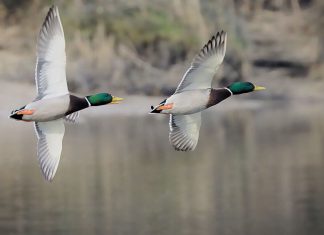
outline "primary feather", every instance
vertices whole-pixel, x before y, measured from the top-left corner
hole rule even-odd
[[[215,74],[219,66],[223,61],[225,55],[226,49],[226,45],[227,35],[225,31],[221,31],[211,38],[206,45],[202,48],[200,52],[194,59],[190,67],[186,72],[183,77],[175,92],[176,93],[182,92],[187,90],[204,89],[210,88]]]
[[[66,79],[66,65],[65,42],[64,34],[57,6],[50,7],[50,9],[43,24],[39,34],[37,45],[37,61],[36,65],[35,78],[37,90],[37,99],[48,98],[68,94],[68,89]]]
[[[54,178],[60,159],[62,148],[62,141],[64,136],[65,128],[64,124],[62,119],[46,122],[35,122],[35,129],[37,136],[38,140],[37,147],[37,153],[40,166],[42,172],[46,180],[50,181]]]
[[[170,129],[169,138],[170,142],[176,150],[183,151],[190,151],[194,150],[198,142],[200,126],[201,126],[201,114],[200,112],[188,115],[175,115],[171,114],[169,123]]]

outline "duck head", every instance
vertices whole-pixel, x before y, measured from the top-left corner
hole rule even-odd
[[[237,95],[245,93],[253,92],[254,91],[265,90],[266,88],[261,86],[257,86],[250,82],[236,82],[226,87],[234,94],[232,95]]]
[[[98,94],[87,96],[86,97],[86,98],[91,105],[92,106],[97,106],[109,104],[120,104],[118,103],[124,99],[115,96],[110,95],[112,94],[106,93],[98,93]]]

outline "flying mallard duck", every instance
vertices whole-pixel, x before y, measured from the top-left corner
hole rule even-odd
[[[211,38],[194,59],[190,67],[184,75],[174,94],[155,107],[151,107],[151,113],[155,113],[170,114],[170,118],[169,125],[170,129],[169,138],[170,142],[176,150],[183,151],[190,151],[194,150],[197,144],[199,136],[199,132],[201,124],[201,111],[213,106],[231,96],[259,90],[264,90],[265,88],[260,86],[256,86],[249,82],[237,82],[233,83],[227,87],[215,89],[211,87],[212,81],[216,71],[222,62],[225,56],[227,35],[223,30]]]
[[[37,153],[41,169],[44,176],[47,180],[51,181],[55,174],[59,163],[62,147],[62,142],[65,130],[64,120],[74,123],[79,115],[78,111],[93,106],[105,105],[111,103],[115,104],[122,100],[122,98],[115,97],[107,93],[101,93],[84,97],[78,97],[70,94],[67,87],[65,66],[66,67],[65,41],[64,34],[57,6],[52,6],[49,11],[46,17],[39,34],[37,46],[37,60],[35,74],[35,78],[37,90],[37,96],[35,100],[19,109],[12,111],[10,118],[25,121],[34,121],[35,129],[38,138]]]

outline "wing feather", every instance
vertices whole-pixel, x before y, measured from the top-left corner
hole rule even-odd
[[[183,151],[190,151],[194,150],[198,142],[200,126],[201,126],[201,112],[193,114],[187,115],[170,115],[170,120],[169,124],[170,128],[169,138],[170,142],[176,150]]]
[[[64,120],[71,123],[75,123],[79,117],[80,116],[80,112],[78,111],[73,113],[72,113],[64,117]]]
[[[63,29],[60,18],[58,9],[56,6],[52,6],[49,11],[46,17],[39,34],[37,45],[37,60],[35,72],[35,78],[37,90],[37,99],[47,98],[60,95],[68,94],[68,91],[66,79],[66,71],[65,69],[66,65],[65,42],[64,34]]]
[[[185,90],[202,89],[210,88],[215,74],[218,68],[223,61],[225,55],[226,49],[226,45],[227,35],[225,31],[221,31],[211,38],[206,45],[202,48],[200,52],[194,59],[190,67],[186,72],[183,77],[175,92],[176,94]]]
[[[62,142],[64,135],[65,129],[64,124],[62,119],[58,119],[58,120],[46,122],[35,122],[35,129],[37,136],[38,140],[37,147],[37,153],[40,166],[42,172],[46,180],[51,181],[54,177],[57,170],[59,164],[62,147]]]

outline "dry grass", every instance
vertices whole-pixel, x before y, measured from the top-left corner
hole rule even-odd
[[[261,67],[261,73],[257,73],[258,76],[270,69],[280,71],[292,77],[314,77],[319,78],[323,67],[320,53],[323,49],[319,42],[322,35],[314,25],[316,15],[320,15],[319,10],[314,5],[294,10],[296,5],[275,5],[278,9],[274,11],[267,9],[274,6],[254,6],[250,1],[226,1],[172,0],[168,1],[154,0],[119,1],[115,0],[105,1],[101,0],[89,1],[76,0],[72,2],[58,0],[53,2],[59,6],[66,36],[68,63],[67,71],[70,90],[84,92],[107,89],[122,90],[128,93],[140,93],[149,95],[168,94],[174,89],[193,56],[210,36],[218,30],[224,29],[229,32],[228,51],[223,72],[219,77],[226,80],[239,80],[253,76],[255,70],[259,72],[260,68],[254,62],[259,60],[269,62],[269,57],[275,65]],[[0,4],[0,60],[0,79],[33,82],[35,55],[35,44],[38,31],[48,9],[47,3],[39,0],[30,0],[23,2],[15,0],[9,9],[7,0]],[[289,65],[296,64],[306,68],[307,73],[290,73],[290,67],[275,67],[278,61]]]

